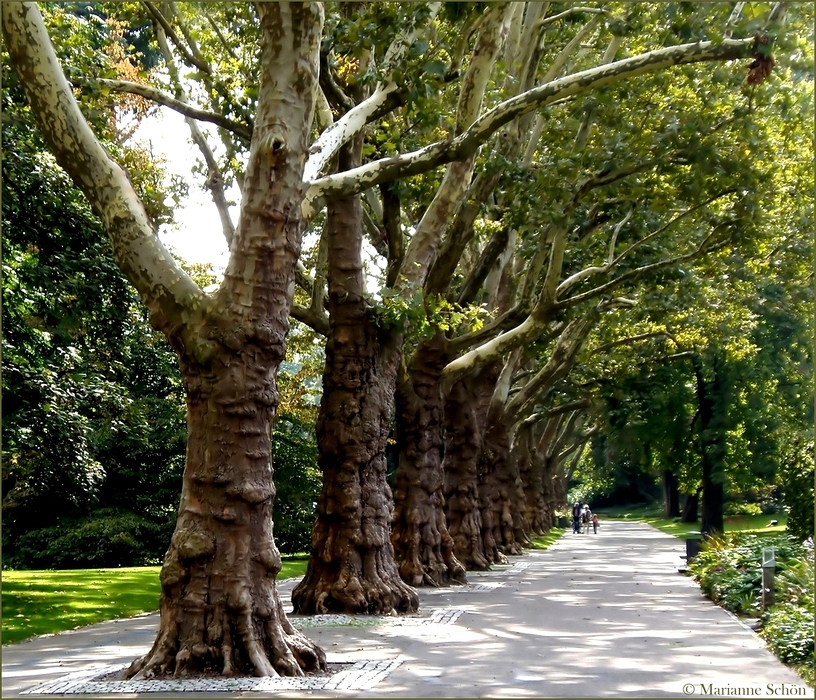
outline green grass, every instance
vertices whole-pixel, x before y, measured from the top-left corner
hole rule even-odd
[[[531,549],[546,549],[558,539],[567,531],[563,528],[553,528],[543,536],[531,538],[532,545]]]
[[[699,536],[700,522],[694,523],[681,523],[679,518],[669,519],[661,516],[661,511],[652,506],[638,505],[624,508],[602,509],[598,511],[599,517],[612,520],[625,520],[645,522],[668,534],[684,539],[692,535]],[[787,514],[782,513],[767,515],[738,515],[725,517],[725,532],[746,531],[768,534],[780,533],[786,530]],[[771,520],[778,520],[777,525],[771,526]]]
[[[108,620],[128,617],[157,610],[160,590],[159,579],[160,566],[149,567],[48,571],[2,571],[2,644],[14,643],[36,636],[64,631]],[[302,576],[305,572],[308,559],[306,555],[284,557],[278,579]]]

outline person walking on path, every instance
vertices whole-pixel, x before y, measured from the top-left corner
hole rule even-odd
[[[592,514],[592,522],[594,534],[597,534],[599,522],[599,520],[596,514]]]
[[[582,504],[579,502],[575,502],[572,511],[573,529],[573,533],[575,534],[580,532],[580,521],[582,510]]]

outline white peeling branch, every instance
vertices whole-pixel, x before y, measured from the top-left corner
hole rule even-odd
[[[231,218],[224,190],[224,179],[214,155],[205,137],[196,120],[190,117],[185,117],[185,121],[190,131],[191,137],[202,155],[207,166],[208,174],[206,184],[218,212],[222,227],[222,232],[229,248],[236,232]],[[175,87],[176,98],[187,103],[187,96],[180,79],[175,61],[162,28],[157,26],[156,33],[160,49],[165,59],[171,79]]]
[[[209,299],[178,265],[159,239],[148,218],[143,205],[124,171],[106,152],[85,120],[55,54],[41,15],[35,3],[4,2],[0,5],[5,46],[21,79],[21,85],[45,139],[59,163],[83,192],[102,221],[111,239],[117,264],[151,310],[155,321],[167,332],[174,332],[179,308],[204,311]]]
[[[377,84],[373,93],[365,100],[348,111],[343,117],[326,128],[310,148],[310,154],[304,170],[304,182],[311,182],[316,179],[343,145],[362,130],[368,122],[369,118],[384,104],[390,95],[399,89],[397,85],[391,78],[393,72],[416,39],[421,27],[414,25],[394,39],[386,52],[383,72],[386,82]],[[429,21],[433,21],[441,6],[441,2],[431,3]],[[314,200],[313,196],[306,198],[310,204]]]
[[[177,99],[158,89],[130,81],[103,79],[96,79],[98,84],[113,91],[139,95],[151,101],[168,107],[189,118],[215,124],[235,134],[247,142],[251,141],[252,126],[247,126],[233,121],[220,114],[203,110]]]
[[[621,82],[644,74],[657,72],[674,66],[700,62],[730,60],[744,57],[753,46],[754,38],[735,40],[728,40],[715,44],[711,42],[700,42],[664,48],[583,71],[535,88],[503,102],[487,112],[460,135],[450,140],[435,143],[413,152],[377,160],[345,172],[324,177],[311,182],[308,195],[313,198],[323,195],[355,194],[383,182],[426,172],[445,163],[469,157],[499,129],[516,117],[562,99]]]

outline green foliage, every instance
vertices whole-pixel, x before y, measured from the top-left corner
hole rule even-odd
[[[813,453],[813,442],[796,449],[790,450],[790,460],[783,466],[782,473],[783,500],[788,514],[788,529],[793,536],[801,540],[814,537],[814,521],[816,509],[814,507],[814,480],[816,476],[812,457]]]
[[[784,603],[770,609],[763,617],[763,627],[760,635],[766,640],[773,653],[786,663],[794,665],[805,664],[812,666],[814,659],[814,613],[812,608],[808,609],[792,603]]]
[[[82,563],[121,565],[159,559],[163,554],[150,533],[166,523],[177,506],[186,434],[184,395],[175,356],[163,337],[151,329],[146,310],[115,264],[106,235],[87,202],[47,152],[19,92],[19,85],[3,60],[2,264],[3,268],[3,448],[2,462],[4,562],[26,567],[42,561],[51,566],[78,566]],[[78,62],[90,58],[71,32],[78,20],[58,14],[64,47]],[[149,214],[159,221],[166,215],[162,194],[155,192],[146,198]],[[130,172],[135,183],[150,181],[156,169],[143,159],[141,168]],[[98,113],[95,128],[112,138],[107,122]],[[134,532],[144,533],[145,542],[134,540]]]
[[[689,565],[690,572],[699,582],[704,593],[723,607],[736,613],[756,613],[761,600],[761,570],[762,548],[774,546],[776,552],[776,567],[780,580],[777,601],[808,606],[812,615],[814,591],[812,553],[808,554],[807,548],[786,534],[766,536],[749,533],[730,533],[722,537],[707,539],[702,550]],[[799,568],[809,555],[810,584],[805,583],[807,572]]]
[[[62,520],[57,526],[30,531],[20,536],[12,553],[4,556],[4,567],[15,568],[21,566],[27,568],[79,569],[97,567],[138,566],[160,563],[169,545],[174,523],[172,519],[156,522],[128,511],[109,508],[95,511],[83,518]]]
[[[317,501],[322,484],[321,474],[317,466],[318,452],[313,425],[304,423],[290,415],[283,415],[278,419],[273,437],[274,473],[276,492],[273,514],[275,542],[280,551],[287,553],[309,552],[311,543],[311,535],[315,517]]]

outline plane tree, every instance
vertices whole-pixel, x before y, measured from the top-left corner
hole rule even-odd
[[[388,538],[390,507],[382,469],[383,430],[400,353],[400,335],[373,322],[372,303],[365,299],[359,250],[364,218],[360,201],[367,190],[450,164],[409,240],[392,286],[400,297],[422,286],[452,213],[463,201],[480,148],[517,117],[636,78],[695,63],[717,63],[754,56],[753,74],[767,74],[769,63],[762,36],[702,40],[676,32],[664,41],[650,38],[625,58],[551,78],[507,99],[486,100],[488,68],[497,59],[511,6],[490,6],[450,17],[451,32],[465,36],[464,51],[440,62],[416,60],[433,44],[440,4],[388,7],[398,18],[381,30],[366,24],[377,44],[366,42],[353,6],[288,3],[185,5],[144,3],[137,12],[150,14],[167,72],[126,81],[84,74],[64,76],[36,4],[2,3],[4,42],[42,135],[58,162],[80,188],[107,231],[117,263],[178,356],[186,394],[188,430],[186,464],[176,527],[161,573],[161,622],[154,646],[125,672],[125,677],[182,676],[210,671],[219,674],[296,675],[325,669],[325,653],[292,626],[284,614],[275,583],[281,560],[272,535],[273,480],[271,434],[278,405],[276,378],[285,350],[296,280],[312,288],[311,316],[329,335],[325,433],[340,449],[337,471],[323,473],[330,485],[322,497],[309,572],[294,601],[302,610],[349,609],[382,612],[416,609],[416,594],[398,581]],[[192,131],[230,248],[229,262],[217,290],[205,293],[164,248],[125,170],[104,148],[79,109],[74,92],[96,88],[139,95],[214,126],[222,145],[214,150]],[[430,87],[429,98],[450,88],[457,96],[457,113],[414,150],[362,155],[366,126],[401,106],[416,85]],[[326,207],[326,236],[328,293],[297,270],[302,235]],[[357,29],[347,61],[332,64],[329,36],[347,18]],[[241,186],[238,222],[230,220],[224,185],[232,178]],[[492,341],[496,359],[526,334],[531,323]],[[373,432],[341,408],[343,393],[373,421]],[[466,354],[457,368],[476,366]],[[384,392],[369,384],[382,378]],[[468,54],[460,72],[456,57]],[[329,320],[317,310],[329,305]],[[357,474],[353,465],[372,465]]]

